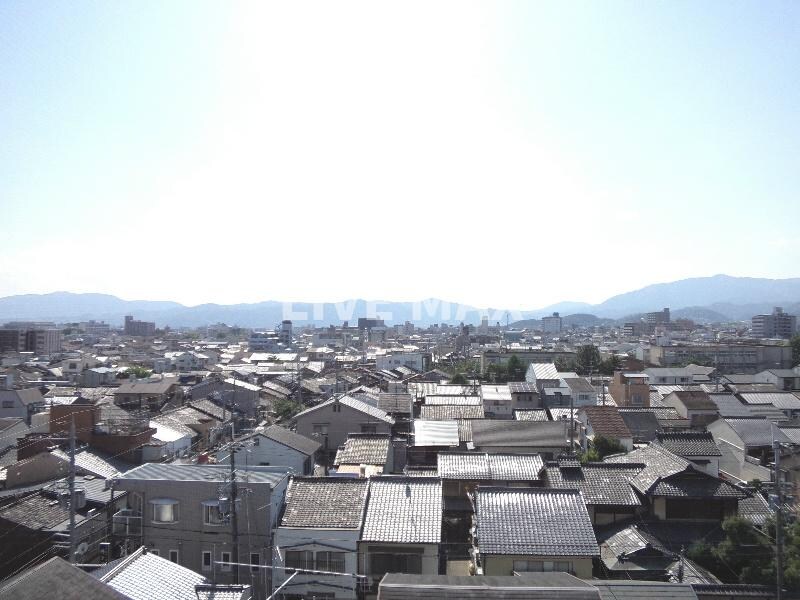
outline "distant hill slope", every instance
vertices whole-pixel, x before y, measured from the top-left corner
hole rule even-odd
[[[207,304],[188,306],[168,301],[127,301],[108,294],[79,294],[67,292],[57,292],[48,294],[29,294],[0,298],[0,322],[15,320],[47,320],[67,322],[101,319],[113,324],[121,324],[124,315],[131,314],[140,319],[155,321],[158,326],[200,326],[220,322],[248,327],[271,327],[288,317],[299,323],[330,324],[367,316],[372,304],[362,299],[324,303],[321,313],[308,303],[292,303],[291,308],[296,314],[288,315],[283,302],[275,301],[231,305]],[[669,307],[675,317],[693,318],[702,322],[745,320],[756,314],[770,312],[773,306],[782,306],[790,314],[800,314],[800,278],[786,279],[743,278],[718,275],[711,277],[695,278],[653,285],[613,297],[597,305],[575,302],[563,302],[543,308],[522,312],[523,320],[513,324],[518,327],[525,327],[524,323],[558,311],[568,324],[588,325]],[[437,323],[478,323],[485,310],[431,299],[418,302],[378,302],[376,310],[391,313],[390,323],[402,323],[407,320],[421,326]],[[505,309],[489,309],[490,322],[504,322]],[[305,319],[296,313],[305,313]]]

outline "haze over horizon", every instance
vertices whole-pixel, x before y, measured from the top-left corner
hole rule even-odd
[[[365,299],[409,301],[432,297],[483,307],[530,309],[568,300],[594,303],[646,285],[720,273],[738,276],[785,278],[798,276],[797,191],[800,183],[800,36],[799,3],[733,4],[558,4],[440,2],[400,6],[365,3],[296,5],[199,2],[0,4],[0,207],[0,296],[58,291],[110,293],[126,299],[173,300],[184,304]]]

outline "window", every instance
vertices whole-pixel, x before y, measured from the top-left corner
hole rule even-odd
[[[250,565],[260,565],[260,553],[250,553]],[[253,573],[257,573],[260,568],[251,566],[249,570]]]
[[[151,499],[150,503],[152,506],[152,521],[158,523],[174,523],[178,521],[178,504],[177,500],[163,498]]]
[[[312,433],[318,435],[327,435],[328,431],[328,424],[327,423],[323,424],[314,424],[313,426]]]
[[[388,572],[396,573],[417,574],[421,574],[422,553],[406,553],[410,550],[405,550],[403,554],[388,553],[370,553],[370,575],[382,575]]]
[[[334,403],[332,406],[332,412],[338,413],[341,412],[341,404],[338,402],[334,402]]]
[[[156,556],[160,556],[160,553],[158,549],[148,549],[148,552]]]
[[[209,500],[202,503],[203,507],[204,523],[206,525],[224,525],[224,520],[219,507],[219,500]]]
[[[231,563],[231,552],[221,552],[221,561],[224,563]],[[231,571],[233,567],[229,564],[221,564],[221,571]]]
[[[202,551],[202,571],[208,571],[212,570],[212,551]]]
[[[15,404],[16,403],[12,400],[3,400],[2,404],[2,408],[14,408]]]
[[[572,566],[570,561],[548,561],[526,560],[515,560],[513,563],[513,570],[517,572],[550,572],[554,571],[563,572],[572,572]]]
[[[338,572],[344,572],[345,552],[337,552],[323,551],[316,554],[316,569],[318,570]]]
[[[174,563],[179,563],[179,551],[177,550],[169,550],[169,560]]]
[[[285,565],[287,568],[306,569],[314,569],[314,554],[310,551],[285,551]]]

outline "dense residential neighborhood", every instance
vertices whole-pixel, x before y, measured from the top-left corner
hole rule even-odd
[[[376,319],[317,328],[284,321],[271,331],[226,326],[173,330],[127,317],[121,327],[99,323],[8,323],[0,340],[42,340],[33,344],[4,346],[0,376],[0,531],[2,551],[0,598],[35,598],[46,581],[68,581],[76,597],[147,598],[415,598],[428,588],[441,597],[462,596],[476,585],[488,599],[513,589],[517,597],[605,597],[775,598],[775,544],[784,544],[785,590],[799,590],[794,551],[800,461],[800,356],[785,339],[763,337],[764,319],[715,326],[671,321],[667,308],[630,323],[566,327],[555,314],[536,327],[388,324]],[[762,569],[731,569],[727,555],[757,546]],[[688,360],[664,364],[681,347]],[[740,539],[742,523],[755,543]]]

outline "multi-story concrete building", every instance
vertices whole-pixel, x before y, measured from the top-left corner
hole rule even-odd
[[[665,308],[661,311],[645,313],[644,318],[645,321],[649,326],[654,327],[658,325],[665,325],[671,323],[670,314],[670,308]]]
[[[767,314],[757,315],[752,317],[752,336],[758,338],[782,338],[787,339],[792,337],[797,330],[797,316],[786,314],[781,307],[774,307],[772,314]]]
[[[151,337],[155,335],[155,322],[150,322],[135,320],[131,315],[125,316],[124,325],[124,333],[127,335],[134,336]]]
[[[152,552],[208,577],[218,583],[239,583],[253,586],[253,599],[265,599],[271,584],[270,570],[231,564],[269,565],[272,557],[272,531],[277,525],[289,477],[285,469],[262,466],[248,466],[236,469],[236,501],[232,501],[231,469],[226,465],[197,465],[149,463],[133,469],[115,478],[115,489],[128,491],[129,508],[114,515],[115,533],[125,535],[133,549],[143,544]]]
[[[562,319],[558,312],[554,312],[551,316],[542,318],[542,331],[546,333],[557,333],[561,332],[563,324]]]
[[[52,324],[7,323],[0,331],[0,352],[32,352],[37,355],[48,355],[61,351],[62,335],[61,331]]]
[[[792,367],[792,346],[769,345],[753,343],[747,344],[722,344],[686,344],[667,346],[650,346],[649,351],[649,362],[656,366],[667,367],[684,366],[691,363],[713,365],[719,373],[757,373],[767,369],[787,369]]]

